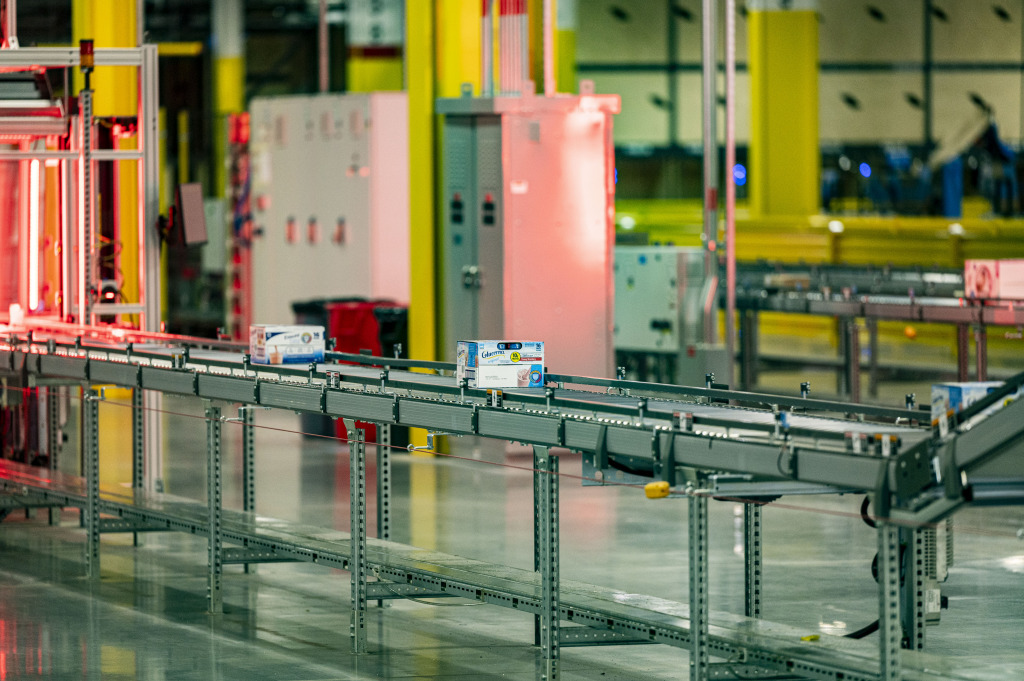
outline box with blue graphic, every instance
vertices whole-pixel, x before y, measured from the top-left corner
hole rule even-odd
[[[324,362],[325,335],[323,326],[301,325],[273,325],[255,324],[250,326],[250,357],[253,364],[279,364]]]
[[[532,341],[477,340],[473,341],[458,341],[456,381],[460,383],[465,378],[469,387],[482,388],[542,387],[544,383],[544,343]]]
[[[932,385],[931,404],[932,420],[951,412],[959,413],[1003,385],[998,381],[988,381],[984,382],[949,382]]]

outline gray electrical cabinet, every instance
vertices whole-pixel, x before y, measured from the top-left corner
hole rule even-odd
[[[630,369],[637,378],[686,385],[702,385],[707,373],[714,373],[718,379],[724,379],[728,371],[727,354],[721,345],[704,343],[704,304],[710,294],[703,249],[665,246],[617,246],[615,250],[615,319],[614,338],[617,362]]]
[[[503,334],[504,214],[503,210],[501,154],[501,119],[498,115],[449,116],[445,127],[443,208],[444,220],[443,230],[444,292],[445,307],[444,328],[448,359],[454,359],[454,341],[462,339],[499,339]]]
[[[612,323],[613,319],[612,253],[614,242],[614,159],[611,115],[619,110],[617,95],[560,95],[513,97],[440,99],[436,111],[444,115],[441,244],[442,337],[443,356],[453,361],[458,339],[509,339],[545,341],[545,358],[551,371],[609,377],[613,371]]]

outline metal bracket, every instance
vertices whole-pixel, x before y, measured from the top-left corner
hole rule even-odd
[[[602,471],[609,467],[607,447],[607,425],[600,425],[594,453],[595,454],[594,463],[597,470]]]
[[[455,596],[444,592],[439,592],[415,585],[389,582],[375,582],[367,584],[367,600],[373,600],[398,599],[411,597],[418,598],[450,598]]]
[[[150,532],[168,531],[172,529],[165,524],[161,524],[155,521],[147,522],[141,522],[124,519],[101,519],[98,530],[102,533]]]
[[[564,627],[560,627],[559,645],[565,647],[577,647],[638,644],[651,644],[656,643],[647,638],[609,630],[594,629],[586,626],[574,627]]]
[[[222,564],[273,563],[296,562],[298,561],[295,559],[282,556],[271,550],[250,549],[242,548],[223,549]]]

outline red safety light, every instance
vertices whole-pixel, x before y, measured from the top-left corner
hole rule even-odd
[[[234,114],[230,116],[229,139],[232,144],[248,144],[250,137],[250,122],[249,113],[242,113]]]
[[[84,69],[91,69],[94,65],[94,45],[93,40],[80,40],[80,66]]]

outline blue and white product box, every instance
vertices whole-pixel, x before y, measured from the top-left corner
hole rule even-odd
[[[458,341],[456,381],[460,383],[465,378],[469,387],[484,388],[542,387],[544,383],[544,342],[522,341],[475,340],[477,341]]]
[[[323,362],[325,349],[325,334],[323,326],[303,325],[273,325],[255,324],[250,326],[250,354],[251,362],[257,364],[281,364]]]
[[[980,400],[1003,385],[1001,381],[987,381],[985,382],[952,382],[933,384],[931,395],[931,416],[933,421],[951,412],[958,413]]]

